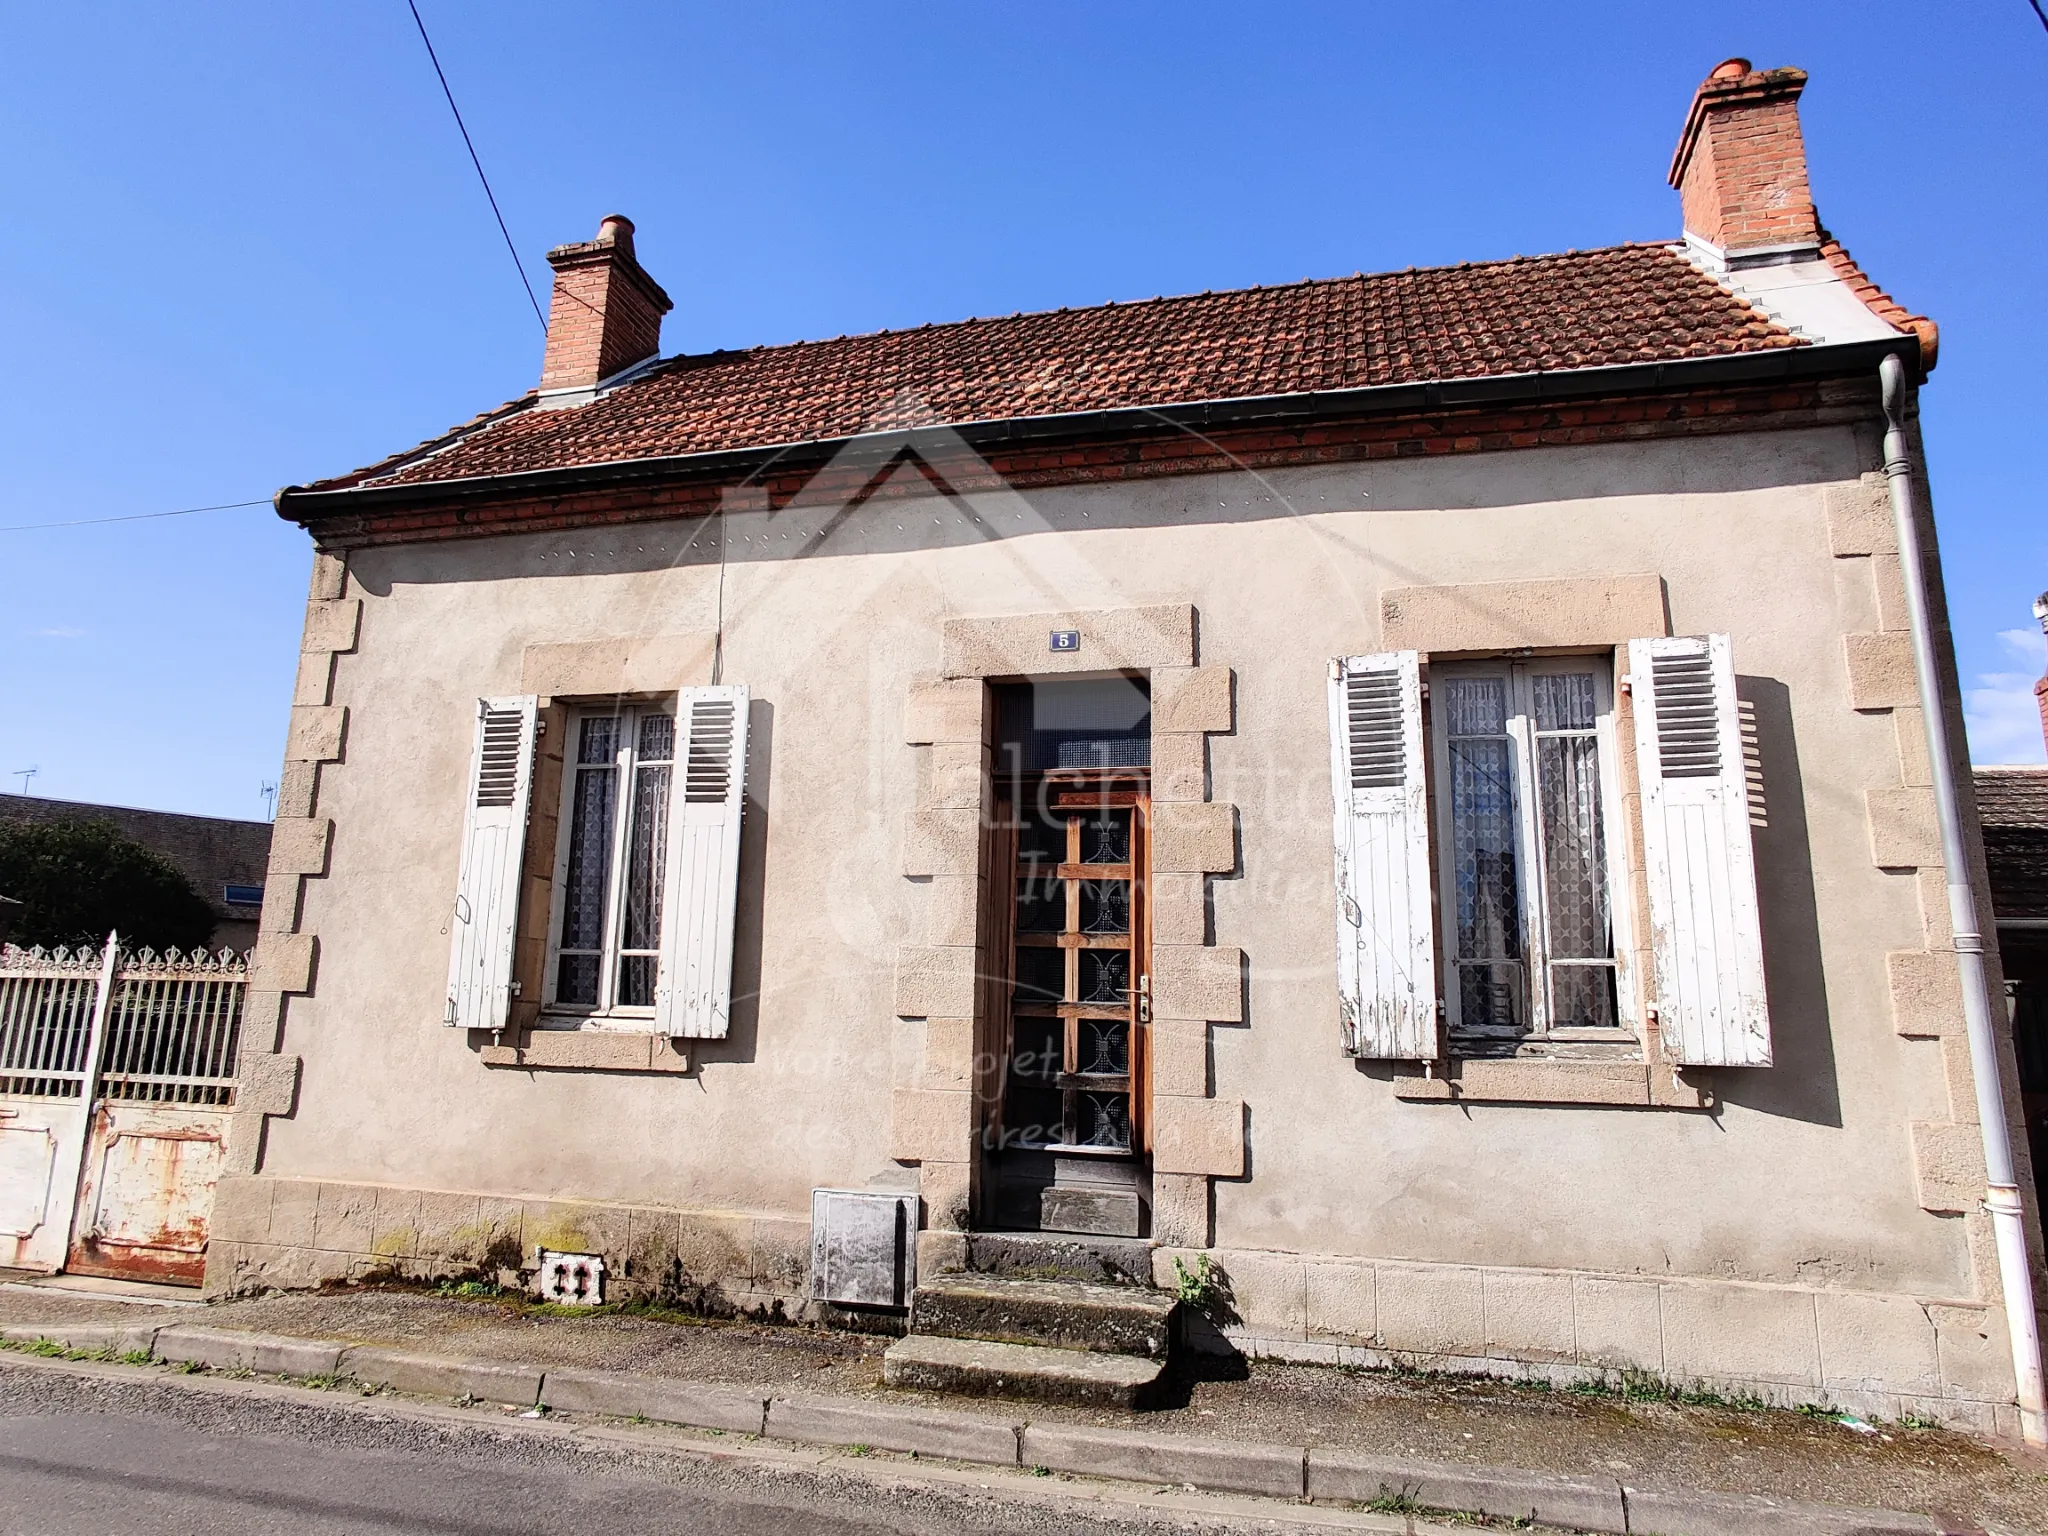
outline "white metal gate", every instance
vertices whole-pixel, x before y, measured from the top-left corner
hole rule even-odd
[[[236,954],[123,953],[112,935],[100,952],[0,949],[0,1265],[52,1272],[63,1270],[197,1285],[203,1273],[207,1228],[233,1099],[247,961]]]

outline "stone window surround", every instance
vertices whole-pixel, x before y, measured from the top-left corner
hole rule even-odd
[[[895,1014],[924,1026],[921,1076],[892,1094],[891,1156],[918,1166],[926,1229],[918,1244],[921,1271],[961,1268],[977,1148],[976,1045],[983,1019],[976,978],[983,973],[979,930],[986,903],[983,832],[992,809],[990,680],[1074,673],[1144,672],[1152,689],[1153,1232],[1159,1242],[1200,1249],[1211,1243],[1211,1180],[1244,1176],[1245,1105],[1210,1095],[1208,1028],[1243,1022],[1242,952],[1208,941],[1206,879],[1236,871],[1236,807],[1208,799],[1207,735],[1233,730],[1233,674],[1228,667],[1196,664],[1195,609],[1182,605],[959,618],[944,621],[941,673],[915,683],[906,702],[905,740],[928,757],[906,830],[902,874],[925,885],[924,941],[898,950]],[[1078,651],[1052,652],[1048,635],[1057,629],[1080,632]]]

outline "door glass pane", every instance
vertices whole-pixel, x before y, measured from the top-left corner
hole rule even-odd
[[[1121,1020],[1082,1020],[1080,1026],[1081,1046],[1080,1059],[1077,1070],[1084,1074],[1120,1076],[1129,1072],[1129,1024]]]
[[[1064,930],[1066,901],[1064,882],[1048,878],[1024,878],[1017,882],[1017,927],[1020,934],[1042,935],[1059,933]]]
[[[1064,952],[1059,949],[1032,947],[1018,949],[1016,953],[1016,997],[1020,1005],[1060,1001],[1064,999],[1065,969]]]
[[[1095,1005],[1121,1007],[1127,1004],[1129,965],[1129,952],[1124,950],[1082,950],[1080,954],[1080,1002]]]
[[[1129,862],[1131,814],[1128,810],[1104,810],[1088,817],[1082,821],[1082,862],[1090,864],[1121,864]]]
[[[1081,910],[1081,932],[1097,936],[1120,936],[1130,932],[1129,884],[1123,881],[1080,882]]]

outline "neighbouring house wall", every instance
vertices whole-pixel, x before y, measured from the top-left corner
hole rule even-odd
[[[62,820],[105,821],[174,864],[217,915],[209,947],[247,950],[254,942],[259,927],[255,905],[228,905],[224,892],[227,884],[263,887],[271,837],[270,823],[47,799],[36,796],[0,794],[0,820],[47,822]]]
[[[304,1062],[294,1111],[288,1086],[237,1132],[239,1176],[222,1182],[211,1289],[303,1282],[387,1265],[445,1273],[546,1235],[639,1254],[642,1279],[672,1260],[740,1306],[800,1301],[811,1189],[866,1185],[935,1133],[891,1122],[964,1093],[963,1056],[903,1007],[898,950],[923,952],[959,895],[910,845],[952,737],[906,723],[906,704],[936,679],[983,675],[947,649],[962,617],[1193,608],[1193,661],[1235,675],[1226,721],[1196,724],[1195,795],[1236,823],[1235,862],[1196,886],[1197,946],[1244,955],[1244,989],[1209,1008],[1206,1127],[1222,1139],[1208,1210],[1179,1213],[1172,1243],[1214,1248],[1232,1278],[1246,1348],[1322,1358],[1403,1358],[1577,1370],[1617,1367],[1994,1423],[2012,1393],[1953,972],[1927,776],[1874,437],[1848,428],[1188,478],[988,497],[730,514],[723,573],[697,523],[358,550],[318,599],[362,604],[300,695],[317,788],[296,798],[295,903],[273,890],[285,1052]],[[1339,1055],[1333,951],[1326,663],[1422,625],[1396,589],[1469,588],[1472,629],[1460,630],[1457,592],[1431,596],[1427,650],[1493,647],[1519,623],[1564,625],[1570,614],[1482,588],[1544,580],[1579,582],[1589,626],[1639,614],[1660,580],[1672,634],[1727,631],[1756,732],[1764,805],[1755,837],[1777,1065],[1767,1069],[1649,1070],[1605,1102],[1428,1102],[1411,1074]],[[484,1066],[477,1040],[440,1023],[476,698],[704,683],[722,603],[724,680],[749,684],[754,708],[730,1039],[688,1043],[688,1073],[535,1071]],[[1535,1064],[1511,1096],[1549,1096]]]

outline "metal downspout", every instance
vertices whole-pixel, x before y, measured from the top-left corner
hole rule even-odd
[[[2022,1436],[2029,1445],[2048,1445],[2048,1424],[2039,1336],[2020,1194],[2016,1181],[1978,917],[1951,764],[1948,729],[1930,625],[1909,450],[1905,432],[1906,382],[1902,361],[1893,353],[1879,363],[1885,419],[1884,462],[1895,524],[1938,820],[1987,1176],[1986,1208],[1992,1217],[2015,1375]]]

